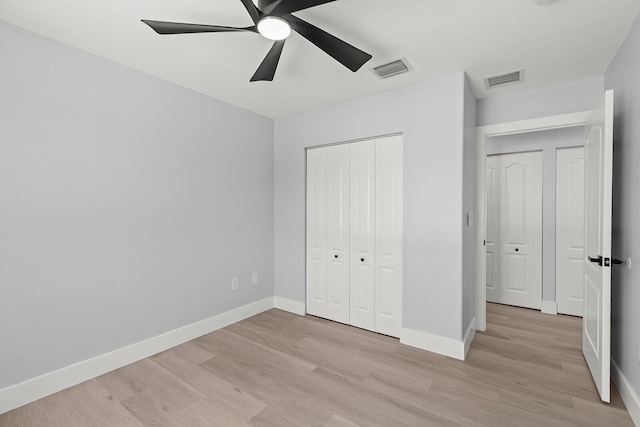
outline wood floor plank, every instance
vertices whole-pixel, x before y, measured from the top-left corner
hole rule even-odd
[[[235,382],[240,390],[250,394],[266,404],[266,408],[255,419],[248,424],[255,424],[258,420],[271,419],[274,413],[278,413],[278,418],[285,417],[293,423],[300,425],[320,425],[329,421],[333,414],[322,402],[316,399],[312,400],[307,399],[304,392],[309,383],[311,372],[303,371],[292,371],[288,373],[279,368],[274,368],[272,364],[266,364],[256,367],[242,360],[220,357],[216,357],[204,362],[201,366],[220,378],[230,382]],[[282,364],[282,368],[286,368],[286,364]]]
[[[359,427],[358,425],[347,420],[337,415],[333,415],[335,416],[323,427]]]
[[[334,427],[375,426],[594,426],[634,426],[618,392],[612,387],[611,405],[601,402],[581,352],[581,319],[569,316],[550,316],[537,311],[487,303],[487,331],[476,334],[466,361],[461,361],[400,344],[397,339],[310,316],[303,317],[278,310],[271,310],[1,415],[0,427],[170,426],[181,427],[219,426],[317,426]]]
[[[174,417],[177,426],[182,427],[204,426],[221,427],[227,427],[232,426],[237,427],[248,426],[246,416],[240,413],[240,411],[230,409],[227,405],[216,399],[208,399],[199,401],[177,413]]]
[[[266,407],[265,403],[256,398],[252,395],[240,389],[238,385],[224,380],[198,365],[189,363],[177,353],[168,351],[153,357],[152,360],[167,370],[173,372],[180,372],[182,379],[200,392],[207,401],[215,402],[215,407],[224,412],[232,413],[239,419],[247,421]]]

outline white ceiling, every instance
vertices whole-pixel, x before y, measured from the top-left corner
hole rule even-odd
[[[249,83],[249,80],[271,46],[271,42],[254,33],[189,34],[160,36],[139,20],[146,19],[230,26],[248,26],[253,24],[240,0],[0,0],[0,19],[7,22],[268,117],[278,118],[462,71],[468,73],[475,95],[480,98],[602,75],[630,30],[640,10],[640,0],[559,0],[547,6],[535,6],[532,0],[340,0],[300,12],[296,15],[371,54],[373,58],[356,73],[350,71],[296,33],[287,40],[274,81]],[[525,83],[489,90],[484,87],[483,76],[525,68]],[[414,68],[411,72],[381,81],[368,69],[405,56]]]

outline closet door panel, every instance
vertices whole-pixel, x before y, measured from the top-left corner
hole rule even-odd
[[[350,144],[351,161],[350,174],[351,179],[350,192],[350,316],[352,325],[366,329],[374,330],[374,239],[375,153],[375,141],[371,140]]]
[[[500,302],[504,304],[540,309],[542,298],[542,174],[542,151],[536,152],[506,154],[500,156]]]
[[[402,248],[403,226],[403,149],[401,136],[396,136],[376,140],[375,205],[375,225],[374,229],[375,241],[375,256],[374,289],[375,311],[375,331],[393,336],[398,336],[402,325]]]
[[[327,166],[327,149],[321,148],[307,151],[307,248],[306,280],[307,284],[307,313],[325,318],[327,314],[327,249],[326,224],[327,210],[326,206]]]
[[[350,151],[348,145],[327,146],[327,163],[328,167],[327,180],[327,216],[326,220],[327,232],[328,263],[327,290],[327,318],[344,323],[349,323],[349,250],[350,244],[349,225],[349,187]]]
[[[500,156],[493,156],[486,157],[486,238],[485,242],[486,254],[486,298],[487,302],[500,303]]]

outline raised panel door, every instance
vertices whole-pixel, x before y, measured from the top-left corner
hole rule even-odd
[[[327,151],[324,147],[307,151],[307,201],[306,208],[307,214],[306,253],[306,291],[307,313],[322,317],[327,317],[327,238],[326,228],[327,210]]]
[[[584,276],[583,352],[595,384],[603,401],[610,401],[611,271],[612,262],[611,243],[613,145],[613,108],[614,96],[613,91],[607,91],[595,107],[588,120],[586,128],[585,159],[585,226],[584,239],[585,245]]]
[[[540,309],[542,297],[542,152],[531,152],[504,155],[500,156],[500,302],[512,305]]]
[[[376,140],[375,201],[375,269],[374,273],[375,291],[375,331],[393,336],[399,336],[402,323],[402,288],[403,280],[402,276],[403,208],[403,141],[400,135]]]
[[[350,319],[351,325],[374,331],[374,225],[375,221],[374,212],[375,180],[375,140],[369,140],[350,144],[351,155],[350,218]]]
[[[327,152],[327,172],[326,201],[327,205],[326,216],[327,248],[327,309],[326,318],[343,323],[349,323],[349,225],[349,185],[350,151],[348,145],[338,145],[325,148]]]

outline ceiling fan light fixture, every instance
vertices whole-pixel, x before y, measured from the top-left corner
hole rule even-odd
[[[266,38],[274,41],[286,39],[291,33],[291,27],[288,22],[283,19],[276,17],[272,16],[268,16],[263,18],[258,22],[257,27],[259,33]]]

